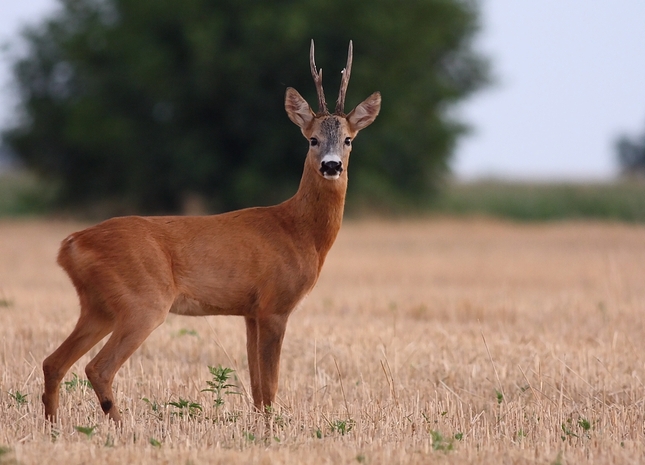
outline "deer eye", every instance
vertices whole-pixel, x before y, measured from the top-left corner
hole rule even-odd
[[[313,136],[310,140],[310,145],[313,146],[317,146],[318,144],[318,139],[314,137]]]
[[[351,144],[351,139],[350,137],[346,137],[344,142],[346,146],[350,146]]]

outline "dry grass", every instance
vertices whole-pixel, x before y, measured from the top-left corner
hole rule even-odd
[[[61,342],[75,324],[78,306],[73,288],[54,260],[59,240],[80,225],[39,221],[0,222],[0,463],[276,463],[323,464],[362,463],[636,463],[645,455],[644,413],[645,379],[645,227],[613,224],[565,223],[542,225],[521,225],[475,220],[440,220],[396,223],[366,222],[345,224],[314,292],[291,318],[283,350],[279,404],[267,421],[252,412],[248,395],[225,395],[225,405],[215,409],[211,392],[202,392],[211,378],[207,366],[221,364],[238,370],[238,391],[248,390],[243,321],[230,317],[191,318],[170,316],[118,373],[115,386],[125,423],[120,431],[103,418],[92,390],[81,384],[62,389],[61,421],[53,429],[43,418],[41,360]],[[203,406],[193,417],[166,403],[182,398]],[[96,348],[73,367],[65,381],[72,382],[72,371],[80,375]],[[74,427],[96,427],[90,438]]]

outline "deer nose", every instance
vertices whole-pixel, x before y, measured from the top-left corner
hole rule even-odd
[[[338,160],[325,160],[321,162],[320,172],[323,176],[335,178],[338,177],[343,170],[342,161]]]

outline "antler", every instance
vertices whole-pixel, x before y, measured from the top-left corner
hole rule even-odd
[[[324,93],[322,85],[322,67],[318,73],[317,71],[314,58],[314,42],[312,38],[311,42],[310,53],[310,64],[312,76],[315,83],[318,96],[319,104],[319,114],[329,114],[327,107]]]
[[[338,99],[336,105],[335,113],[340,115],[344,114],[344,106],[346,93],[350,76],[353,57],[353,44],[350,39],[349,45],[347,63],[345,68],[342,72],[342,77],[340,89]]]

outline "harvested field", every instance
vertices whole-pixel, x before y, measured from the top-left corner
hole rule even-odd
[[[233,317],[191,318],[171,315],[121,369],[114,383],[125,424],[119,429],[105,419],[82,370],[100,344],[70,369],[61,392],[60,422],[52,427],[44,418],[40,398],[43,388],[41,361],[62,342],[76,322],[79,304],[71,283],[54,261],[59,241],[83,225],[35,220],[0,221],[0,463],[40,464],[45,463],[183,464],[188,463],[326,464],[357,463],[638,463],[645,455],[645,226],[575,222],[524,225],[489,220],[347,221],[329,256],[316,289],[291,317],[284,345],[277,407],[266,418],[253,412],[250,401],[243,320]],[[213,379],[207,367],[220,365],[236,370],[235,387],[222,391],[223,406],[215,406],[215,393],[203,391]]]

